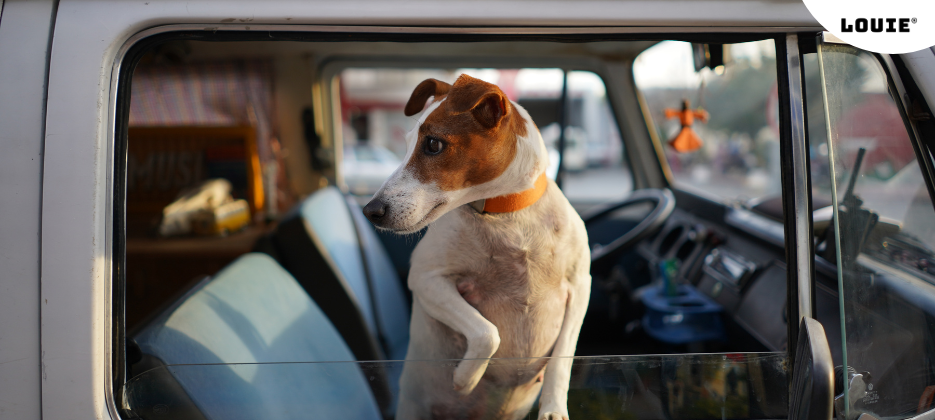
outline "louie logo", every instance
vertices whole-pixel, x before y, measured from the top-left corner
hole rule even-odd
[[[857,18],[853,24],[849,23],[847,18],[841,18],[841,32],[867,32],[869,28],[869,32],[884,32],[884,25],[886,32],[910,32],[909,24],[918,22],[916,18],[873,18],[869,19],[863,18]]]
[[[843,41],[861,49],[879,53],[898,54],[913,52],[932,47],[935,42],[935,0],[803,0],[807,8],[819,23]]]

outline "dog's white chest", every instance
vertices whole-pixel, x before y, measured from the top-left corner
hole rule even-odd
[[[486,217],[466,210],[453,212],[440,219],[420,245],[418,252],[431,253],[433,261],[445,261],[449,279],[454,282],[462,297],[500,330],[502,343],[495,357],[535,357],[548,355],[561,327],[568,294],[568,286],[565,279],[571,259],[561,251],[567,242],[566,233],[559,223],[564,223],[564,218],[555,216],[522,218]],[[454,357],[464,351],[459,345],[450,349]],[[448,342],[461,342],[457,338]]]

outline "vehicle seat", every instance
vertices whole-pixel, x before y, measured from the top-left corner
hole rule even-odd
[[[377,324],[381,345],[389,360],[404,360],[408,349],[409,337],[410,304],[404,292],[402,283],[388,253],[371,223],[366,219],[360,205],[349,195],[346,199],[350,213],[353,217],[359,240],[366,264],[367,276],[372,288],[374,311],[377,317]]]
[[[127,399],[135,413],[145,418],[255,419],[268,418],[306,418],[313,413],[319,418],[380,419],[380,412],[363,370],[332,324],[291,275],[266,254],[252,253],[243,256],[213,277],[200,283],[174,305],[142,329],[134,338],[143,354],[159,360],[164,366],[135,375],[128,383]],[[170,381],[184,389],[183,397],[160,399],[159,393],[172,388]],[[183,402],[185,393],[190,400],[188,406]],[[338,361],[345,363],[311,363]]]
[[[336,188],[330,187],[315,192],[282,220],[276,229],[257,249],[274,255],[285,268],[289,270],[334,323],[359,360],[404,360],[408,346],[410,307],[395,268],[371,224],[364,217],[360,208],[351,198],[347,198]],[[391,364],[386,379],[392,394],[388,401],[395,401],[402,364]],[[378,394],[378,401],[385,400]]]
[[[263,252],[271,255],[296,279],[332,322],[358,360],[385,360],[385,354],[377,339],[376,324],[369,285],[366,280],[363,259],[354,225],[342,195],[335,189],[327,188],[314,193],[282,218],[275,230],[256,244],[255,251]]]

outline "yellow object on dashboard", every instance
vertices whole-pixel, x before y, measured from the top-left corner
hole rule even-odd
[[[248,201],[241,199],[237,199],[212,209],[201,211],[194,216],[192,226],[194,233],[200,235],[225,235],[231,232],[239,231],[248,225],[250,221],[250,213]]]

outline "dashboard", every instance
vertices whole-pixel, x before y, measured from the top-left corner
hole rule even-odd
[[[760,344],[763,350],[784,351],[787,345],[786,300],[786,269],[784,258],[782,225],[743,209],[726,207],[683,192],[676,192],[677,207],[659,232],[636,246],[635,253],[646,262],[643,273],[630,273],[630,278],[638,277],[646,279],[658,278],[658,267],[661,262],[675,260],[678,269],[676,282],[691,285],[722,307],[724,316]]]
[[[785,262],[783,224],[780,220],[745,208],[725,206],[685,192],[675,191],[677,207],[660,230],[636,246],[629,261],[624,264],[627,279],[642,279],[635,289],[644,288],[660,277],[660,262],[676,260],[678,282],[690,285],[720,306],[728,332],[726,343],[713,349],[721,352],[786,351],[788,331],[787,302],[787,268]],[[886,260],[873,252],[858,257],[862,288],[845,284],[845,298],[839,295],[837,266],[820,255],[815,257],[815,317],[824,327],[835,366],[842,366],[844,350],[841,321],[841,302],[845,305],[848,364],[870,381],[869,392],[855,404],[861,409],[890,416],[916,412],[923,396],[935,393],[935,378],[928,366],[932,365],[932,352],[925,349],[935,348],[935,286],[901,268],[906,258]]]

